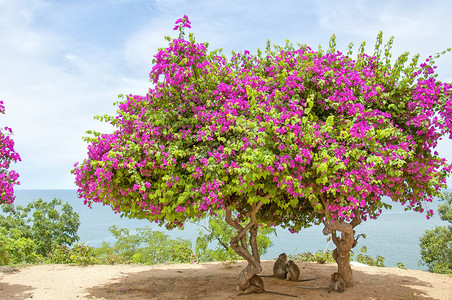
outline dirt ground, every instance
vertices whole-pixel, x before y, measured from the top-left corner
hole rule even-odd
[[[84,267],[65,265],[41,265],[22,267],[16,272],[0,272],[0,299],[152,299],[290,299],[290,297],[265,293],[241,296],[237,296],[235,280],[240,271],[246,264],[242,262],[228,264],[217,262],[215,263],[158,265],[154,266],[110,265],[97,265]],[[267,277],[263,278],[266,290],[293,295],[299,298],[312,299],[437,299],[445,300],[452,299],[452,278],[446,275],[442,275],[416,270],[404,270],[396,268],[382,268],[362,266],[352,266],[357,286],[347,289],[344,294],[336,293],[328,294],[327,289],[304,289],[297,286],[326,287],[331,273],[335,272],[337,268],[335,264],[324,264],[297,262],[302,272],[301,279],[319,277],[315,281],[297,282],[290,282]],[[263,271],[260,275],[271,274],[273,261],[262,261]]]

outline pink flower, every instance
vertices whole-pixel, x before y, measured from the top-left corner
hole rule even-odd
[[[177,19],[175,23],[177,25],[172,29],[175,30],[186,28],[191,28],[190,24],[191,24],[187,15],[185,15],[181,18]]]

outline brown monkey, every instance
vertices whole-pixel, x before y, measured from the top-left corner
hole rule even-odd
[[[281,253],[278,258],[275,262],[273,266],[273,276],[280,279],[285,279],[287,271],[286,270],[286,265],[287,257],[286,253]]]
[[[294,295],[293,295],[276,292],[264,290],[264,283],[262,279],[262,278],[257,275],[252,276],[249,281],[250,285],[247,289],[245,289],[242,293],[238,294],[238,296],[245,295],[253,293],[268,293],[277,295],[293,297],[298,297]]]
[[[300,274],[300,270],[298,266],[291,260],[289,260],[286,265],[286,275],[285,279],[287,280],[294,281],[298,281]]]
[[[331,275],[330,285],[328,290],[329,294],[332,290],[343,293],[345,290],[346,283],[342,276],[337,272],[336,272]]]
[[[318,277],[311,278],[307,279],[299,280],[298,279],[301,273],[299,267],[291,260],[289,260],[286,264],[287,256],[285,253],[281,253],[278,258],[275,262],[273,266],[273,275],[262,275],[259,277],[275,277],[280,279],[284,279],[288,280],[301,282],[304,281],[309,281],[317,279]],[[290,275],[289,270],[292,270]]]
[[[238,295],[246,295],[252,293],[260,293],[264,292],[264,284],[262,278],[261,278],[257,275],[253,275],[249,280],[250,285],[241,293]]]
[[[329,287],[320,286],[315,287],[303,286],[298,286],[299,288],[312,289],[328,289],[329,294],[332,290],[343,293],[345,290],[346,283],[342,276],[337,272],[336,272],[331,275],[330,283]]]

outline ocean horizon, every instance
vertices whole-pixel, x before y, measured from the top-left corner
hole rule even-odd
[[[428,209],[434,209],[435,215],[427,221],[425,214],[405,210],[399,203],[391,203],[394,209],[386,211],[376,220],[364,221],[355,228],[357,234],[365,234],[366,238],[360,238],[354,251],[356,256],[362,246],[367,246],[367,254],[375,259],[378,255],[385,258],[384,264],[388,267],[396,267],[399,261],[410,269],[428,270],[425,265],[418,265],[421,260],[419,243],[419,239],[427,229],[431,229],[437,226],[443,226],[449,224],[440,219],[437,210],[440,201],[435,199],[432,203],[428,203]],[[183,229],[177,229],[169,230],[147,220],[142,220],[122,218],[109,207],[96,203],[90,208],[83,204],[83,200],[78,197],[75,189],[15,189],[16,198],[14,204],[24,206],[35,200],[42,199],[48,202],[54,198],[59,198],[64,202],[69,203],[80,216],[80,226],[78,232],[80,242],[84,242],[93,247],[100,247],[103,241],[113,243],[114,239],[108,229],[112,225],[130,229],[132,234],[137,228],[148,226],[154,230],[161,231],[173,238],[189,239],[194,246],[199,230],[204,230],[199,226],[187,222]],[[327,242],[327,237],[322,234],[323,225],[303,229],[294,235],[284,228],[276,227],[276,235],[269,235],[273,245],[261,258],[268,260],[274,259],[282,252],[292,255],[305,252],[314,252],[327,249],[332,250],[336,247],[332,242]]]

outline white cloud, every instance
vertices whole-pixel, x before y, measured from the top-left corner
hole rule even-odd
[[[83,49],[77,46],[77,41],[48,30],[44,31],[36,29],[35,16],[39,10],[52,8],[37,1],[18,1],[13,5],[0,5],[1,17],[3,21],[0,26],[0,34],[7,37],[0,42],[0,56],[2,60],[2,67],[0,71],[0,84],[1,98],[5,100],[6,112],[2,122],[13,128],[17,151],[21,154],[23,162],[15,166],[21,175],[21,180],[23,188],[38,188],[73,187],[73,179],[69,172],[74,162],[83,158],[86,152],[86,146],[81,139],[87,129],[105,129],[106,125],[100,124],[92,119],[95,114],[113,113],[115,109],[112,104],[116,99],[116,94],[133,92],[139,85],[134,78],[124,76],[117,64],[122,62],[119,58],[119,53],[111,53],[106,49],[89,48]],[[147,81],[145,76],[140,84],[144,86]],[[146,92],[146,88],[142,88],[139,92]]]
[[[452,7],[452,3],[441,1],[426,2],[422,1],[367,1],[353,0],[355,1],[318,2],[317,11],[320,26],[326,30],[333,32],[340,33],[367,40],[372,47],[376,34],[381,30],[388,36],[396,36],[396,48],[400,45],[409,50],[421,51],[425,55],[450,47],[451,36],[448,32],[452,25],[452,19],[448,17]]]

